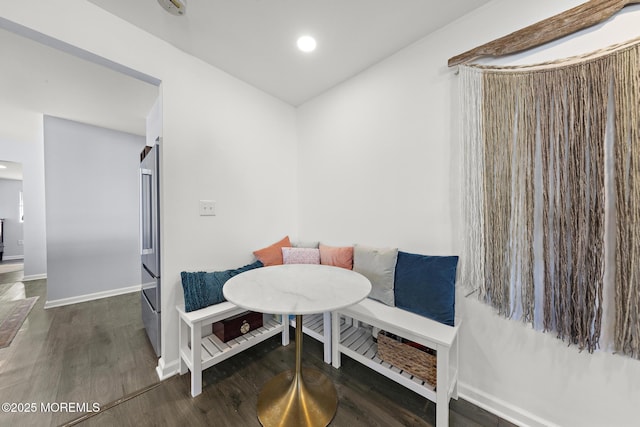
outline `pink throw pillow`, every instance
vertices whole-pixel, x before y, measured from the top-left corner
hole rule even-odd
[[[324,265],[330,265],[344,268],[352,270],[353,266],[353,252],[354,254],[353,246],[347,247],[334,247],[321,244],[319,245],[320,259],[320,263]]]
[[[282,247],[291,247],[290,241],[287,235],[286,237],[279,241],[269,246],[253,252],[257,259],[262,262],[264,266],[281,265],[283,264]]]
[[[312,248],[308,248],[282,247],[283,264],[320,264],[320,254],[319,249]]]

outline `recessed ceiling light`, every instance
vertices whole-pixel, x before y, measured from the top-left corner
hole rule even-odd
[[[306,52],[310,52],[315,50],[316,46],[316,41],[313,37],[309,36],[303,36],[299,38],[298,37],[297,44],[298,47],[301,51]]]

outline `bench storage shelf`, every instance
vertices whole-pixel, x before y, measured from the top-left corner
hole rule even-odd
[[[441,427],[448,426],[449,402],[451,398],[457,399],[458,360],[458,349],[457,334],[459,325],[452,327],[395,307],[391,307],[368,298],[357,304],[334,312],[332,318],[332,363],[335,368],[340,368],[340,358],[343,354],[436,403],[436,426]],[[377,344],[374,340],[371,331],[374,326],[437,351],[437,387],[414,376],[410,373],[379,359]]]
[[[227,301],[195,311],[186,312],[183,305],[177,307],[180,322],[179,329],[179,340],[180,374],[185,374],[188,369],[191,373],[191,395],[195,397],[202,392],[202,371],[224,360],[279,333],[282,333],[282,344],[287,345],[289,341],[289,334],[288,315],[281,316],[282,321],[278,321],[271,315],[264,315],[263,326],[224,343],[209,330],[209,334],[202,336],[203,327],[208,327],[216,322],[241,313],[247,311]]]
[[[435,387],[431,384],[413,376],[412,374],[384,361],[379,358],[377,344],[374,340],[371,333],[371,328],[363,325],[357,326],[349,326],[343,322],[347,327],[341,334],[340,352],[345,355],[380,373],[430,400],[435,401]]]

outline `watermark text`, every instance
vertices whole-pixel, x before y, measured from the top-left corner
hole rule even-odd
[[[3,413],[79,413],[100,412],[100,404],[96,402],[16,402],[5,402],[1,405]]]

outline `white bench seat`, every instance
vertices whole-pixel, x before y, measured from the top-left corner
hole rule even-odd
[[[194,398],[202,392],[202,371],[222,361],[279,333],[282,333],[282,345],[289,345],[289,324],[287,315],[282,315],[280,322],[276,321],[272,315],[264,315],[263,326],[225,343],[212,333],[202,336],[203,327],[236,315],[247,310],[226,301],[221,303],[190,312],[186,312],[183,305],[177,306],[179,318],[179,340],[180,374],[185,374],[187,370],[191,371],[191,394]]]
[[[368,298],[359,303],[332,313],[332,363],[335,368],[340,368],[342,353],[380,373],[428,399],[436,403],[436,425],[440,427],[448,426],[450,398],[457,399],[458,361],[458,343],[457,338],[459,323],[452,327],[402,309],[388,306]],[[410,373],[383,361],[378,357],[377,344],[373,339],[370,327],[362,327],[359,322],[374,326],[437,351],[437,388],[415,377]],[[353,322],[344,322],[343,317],[353,319]]]

